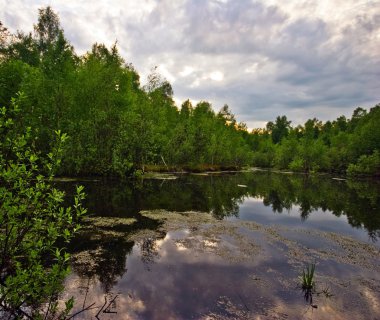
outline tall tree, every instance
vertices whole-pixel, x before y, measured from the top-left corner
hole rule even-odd
[[[275,144],[279,143],[282,139],[288,135],[291,121],[288,121],[286,116],[282,116],[278,116],[274,124],[267,125],[267,128],[271,130],[272,140]]]
[[[54,12],[50,6],[39,9],[39,16],[38,23],[34,27],[35,32],[37,37],[39,49],[42,55],[48,50],[51,45],[57,41],[59,36],[62,31],[60,24],[58,15]]]

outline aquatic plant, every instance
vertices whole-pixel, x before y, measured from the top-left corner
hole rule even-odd
[[[314,279],[315,271],[315,263],[311,263],[313,264],[308,265],[303,269],[302,274],[300,277],[301,283],[301,287],[304,294],[304,297],[307,303],[308,303],[314,308],[318,307],[317,306],[313,304],[313,295],[315,292],[315,283]]]
[[[311,263],[313,264],[307,265],[307,267],[303,269],[301,279],[301,285],[303,290],[311,290],[315,289],[315,283],[314,279],[315,269],[315,263]]]

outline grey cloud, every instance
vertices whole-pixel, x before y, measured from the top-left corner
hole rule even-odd
[[[289,119],[303,123],[307,118],[316,117],[325,120],[341,114],[349,115],[356,106],[370,107],[379,102],[380,75],[380,41],[378,37],[380,30],[380,3],[369,2],[362,8],[355,8],[346,19],[345,12],[336,9],[337,19],[313,15],[319,3],[311,1],[296,1],[293,11],[285,10],[284,3],[269,7],[265,1],[243,0],[239,1],[171,0],[154,0],[152,8],[139,15],[129,12],[127,3],[114,1],[112,8],[93,0],[90,4],[82,3],[74,11],[69,2],[56,1],[52,8],[58,11],[67,36],[76,49],[82,52],[90,49],[93,42],[104,42],[109,45],[117,39],[122,53],[127,62],[131,62],[142,75],[146,75],[152,66],[163,65],[174,79],[172,83],[175,95],[178,99],[209,100],[217,111],[226,102],[240,121],[272,121],[278,115],[287,114]],[[21,10],[25,2],[15,0],[4,2],[10,9],[0,11],[0,20],[24,30],[26,22],[30,21],[30,30],[37,19],[37,8],[32,13]],[[209,79],[211,72],[219,72],[224,75],[220,82]],[[186,66],[193,68],[192,74],[180,75]],[[35,2],[34,7],[39,7],[42,2]],[[141,1],[141,6],[150,1]]]
[[[204,53],[215,55],[223,55],[230,49],[235,50],[248,59],[250,50],[255,49],[273,61],[279,61],[282,65],[292,64],[293,68],[287,69],[287,74],[278,69],[276,86],[277,90],[266,90],[253,95],[248,87],[241,83],[222,88],[212,88],[212,92],[217,92],[216,96],[222,97],[226,90],[233,97],[239,94],[247,97],[245,104],[238,103],[240,113],[252,108],[252,112],[272,105],[282,105],[285,113],[287,108],[310,107],[317,105],[324,105],[339,106],[346,109],[349,105],[347,102],[367,101],[368,84],[363,84],[362,78],[367,79],[376,76],[368,72],[373,66],[373,61],[366,60],[370,68],[364,68],[351,60],[362,58],[361,53],[356,50],[349,50],[346,59],[339,59],[340,52],[339,47],[325,46],[331,36],[330,31],[325,22],[319,19],[313,19],[301,18],[283,28],[278,34],[255,26],[254,19],[245,22],[243,12],[249,12],[249,8],[236,10],[236,6],[228,9],[221,6],[216,9],[216,13],[211,10],[209,4],[204,2],[198,7],[189,6],[191,25],[187,28],[190,39],[188,43],[193,45],[190,51],[200,51]],[[279,24],[287,22],[286,16],[280,14],[278,9],[267,9],[260,3],[253,8],[261,15],[265,12],[269,12],[274,19],[266,17],[265,21]],[[295,90],[302,89],[308,95],[303,98],[291,94],[277,82],[284,82]],[[261,31],[264,36],[256,38],[257,46],[253,45],[248,36],[242,37],[249,31],[253,36],[255,29]],[[275,36],[272,43],[263,41],[263,38],[269,38]],[[242,7],[255,5],[243,3]],[[238,90],[239,85],[247,91]],[[375,80],[372,86],[377,85]],[[202,92],[207,91],[207,87]]]
[[[189,23],[185,30],[185,34],[187,38],[188,50],[191,52],[199,52],[212,54],[219,53],[227,53],[236,52],[240,54],[259,50],[263,41],[267,41],[272,35],[271,28],[284,22],[287,18],[275,7],[267,7],[262,3],[245,0],[241,1],[230,1],[224,4],[212,5],[212,2],[197,0],[199,1],[187,1],[186,10]]]

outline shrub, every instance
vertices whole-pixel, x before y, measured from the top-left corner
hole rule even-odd
[[[68,137],[59,131],[55,132],[57,140],[51,152],[46,156],[41,155],[32,148],[34,141],[31,128],[26,128],[23,133],[18,133],[15,127],[15,119],[18,112],[17,106],[14,100],[10,108],[0,108],[0,316],[12,317],[20,319],[65,318],[72,306],[72,300],[68,301],[63,309],[59,313],[56,298],[62,288],[62,282],[68,271],[67,263],[69,256],[57,243],[69,242],[73,234],[79,227],[78,220],[87,211],[82,207],[81,202],[84,197],[83,187],[77,187],[73,208],[66,208],[62,206],[64,199],[64,193],[53,187],[52,182],[55,170],[59,164],[62,145]]]

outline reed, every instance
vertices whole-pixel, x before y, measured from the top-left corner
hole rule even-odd
[[[303,270],[301,278],[302,285],[302,289],[307,290],[311,290],[315,288],[315,283],[314,279],[315,271],[315,263],[313,263],[304,268]]]

